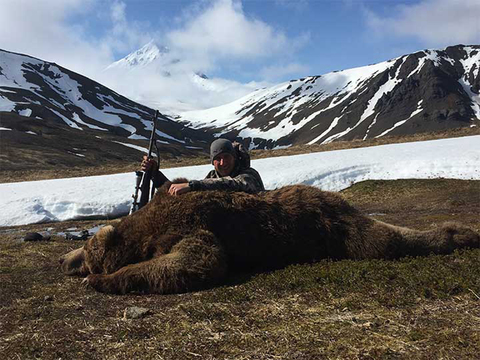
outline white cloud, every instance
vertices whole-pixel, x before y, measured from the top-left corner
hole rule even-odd
[[[301,77],[305,75],[306,67],[296,63],[288,64],[296,50],[310,41],[310,34],[302,34],[295,38],[290,38],[283,32],[258,19],[252,18],[244,13],[241,2],[232,0],[216,0],[212,1],[195,2],[192,6],[185,8],[183,16],[175,21],[175,28],[165,33],[160,39],[168,39],[167,44],[157,39],[157,45],[167,45],[170,51],[163,59],[153,66],[126,73],[118,73],[118,69],[101,75],[105,82],[119,92],[124,94],[135,100],[160,109],[170,109],[181,111],[206,108],[220,105],[237,99],[260,87],[272,84],[267,82],[243,84],[235,81],[215,78],[203,82],[194,76],[194,72],[204,72],[209,75],[222,68],[234,68],[239,73],[249,74],[271,81],[277,81],[284,76],[302,73]],[[118,23],[122,23],[125,18],[125,7],[117,6],[114,13]],[[259,70],[260,62],[264,63],[274,59],[276,64]],[[248,65],[252,65],[258,70],[254,74]],[[278,61],[278,58],[285,59],[285,66]],[[165,77],[165,70],[171,75]]]
[[[118,92],[133,100],[164,112],[177,114],[183,111],[202,109],[218,106],[235,100],[259,88],[272,84],[262,83],[253,83],[243,84],[235,81],[218,78],[203,79],[187,68],[171,66],[161,67],[158,63],[144,67],[136,68],[126,72],[121,69],[114,68],[100,74],[101,82],[107,84]],[[164,74],[168,70],[168,75]]]
[[[435,47],[440,46],[453,45],[461,43],[468,44],[480,43],[480,0],[424,0],[417,3],[409,5],[398,5],[390,12],[394,15],[383,17],[379,15],[371,10],[366,10],[367,20],[369,27],[382,37],[394,36],[403,37],[412,37],[418,39],[427,46]]]
[[[192,82],[192,73],[202,70],[209,75],[224,67],[243,69],[244,64],[251,66],[246,74],[259,67],[257,61],[265,62],[282,58],[287,64],[298,49],[310,40],[309,33],[292,39],[283,32],[264,22],[245,14],[240,1],[232,0],[199,1],[184,9],[183,17],[172,22],[176,25],[173,30],[164,29],[163,36],[151,29],[153,24],[136,22],[129,19],[129,6],[134,6],[134,2],[127,2],[120,0],[0,0],[0,48],[33,56],[50,61],[94,79],[133,99],[155,104],[173,104],[178,108],[203,108],[231,101],[255,89],[255,84],[244,84],[215,78],[208,85]],[[130,52],[141,47],[154,37],[160,45],[168,45],[171,50],[170,55],[172,60],[182,60],[168,70],[175,73],[170,77],[165,77],[160,68],[157,74],[143,71],[130,74],[120,73],[105,73],[104,69],[115,60],[113,54]],[[275,79],[284,74],[289,74],[301,68],[300,64],[265,68],[261,73],[270,79]],[[100,31],[93,32],[91,26],[96,26]],[[205,88],[212,85],[216,88],[211,91]]]
[[[171,47],[181,52],[192,54],[203,62],[206,60],[214,63],[219,60],[234,59],[245,61],[271,57],[280,54],[285,54],[293,51],[304,44],[308,37],[304,35],[294,39],[289,38],[281,31],[260,20],[248,16],[244,13],[241,2],[232,0],[219,0],[209,3],[200,13],[190,14],[183,20],[183,27],[169,33],[168,37]]]
[[[152,39],[155,34],[147,30],[150,24],[131,21],[127,20],[127,6],[125,2],[118,0],[113,0],[110,7],[110,12],[111,28],[109,32],[101,42],[108,44],[114,51],[125,52],[137,48],[141,45],[143,45]]]
[[[116,23],[126,23],[126,16],[125,12],[126,8],[126,4],[122,2],[118,1],[115,1],[112,6],[111,9],[111,14],[112,20]]]
[[[0,23],[0,47],[6,50],[25,54],[37,57],[43,60],[54,62],[69,69],[90,77],[95,78],[108,65],[114,61],[114,52],[119,51],[129,51],[147,42],[153,36],[142,29],[142,24],[127,22],[124,3],[118,0],[107,1],[93,0],[1,0]],[[93,37],[88,28],[94,22],[89,19],[95,17],[106,25],[106,29],[101,36]]]
[[[71,18],[84,14],[92,10],[95,0],[65,0],[61,1],[53,0],[32,1],[28,0],[2,0],[0,15],[0,31],[1,47],[7,50],[26,54],[38,57],[44,60],[55,62],[76,71],[80,71],[92,75],[100,63],[108,61],[111,57],[110,49],[97,42],[89,42],[84,39],[85,29],[80,24],[70,25]]]

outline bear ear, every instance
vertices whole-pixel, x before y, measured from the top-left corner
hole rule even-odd
[[[111,225],[107,225],[99,230],[96,235],[95,235],[98,240],[98,241],[102,242],[107,246],[113,244],[113,243],[115,239],[115,228]]]

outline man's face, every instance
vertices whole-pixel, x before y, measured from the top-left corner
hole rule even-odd
[[[234,169],[235,165],[235,159],[233,155],[228,153],[221,153],[214,158],[213,163],[215,169],[220,176],[227,176],[231,174]]]

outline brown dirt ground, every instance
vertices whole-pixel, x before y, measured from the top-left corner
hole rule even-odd
[[[81,246],[83,241],[68,241],[57,235],[48,242],[29,243],[21,241],[26,231],[40,231],[50,227],[52,235],[71,227],[88,228],[100,222],[96,221],[71,222],[0,228],[0,359],[352,359],[475,359],[480,352],[480,250],[465,250],[452,255],[405,259],[398,261],[325,261],[311,265],[296,265],[272,273],[237,275],[225,286],[204,291],[177,295],[140,295],[114,296],[101,294],[81,286],[81,279],[61,275],[56,259],[65,252]],[[458,220],[480,231],[480,181],[440,180],[369,181],[355,185],[342,193],[364,212],[384,221],[425,230],[446,220]],[[151,311],[142,319],[123,319],[124,309],[138,305]]]

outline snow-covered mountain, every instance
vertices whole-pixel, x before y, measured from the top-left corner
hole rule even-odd
[[[131,100],[92,80],[55,64],[25,55],[0,50],[0,148],[0,169],[55,168],[77,166],[97,166],[101,164],[125,163],[139,160],[147,147],[152,125],[154,110]],[[212,137],[202,131],[193,130],[161,114],[157,125],[157,133],[161,150],[164,156],[176,157],[206,149]]]
[[[167,59],[167,54],[169,53],[169,49],[166,47],[158,47],[152,40],[140,49],[113,63],[106,68],[106,70],[116,69],[133,70],[136,68],[148,66],[154,62],[163,63],[167,66],[172,62],[174,63],[174,60]]]
[[[480,45],[469,46],[457,45],[441,50],[425,50],[373,65],[329,73],[321,76],[312,76],[284,83],[257,91],[231,103],[215,108],[198,111],[182,112],[178,119],[197,129],[207,129],[219,135],[249,139],[251,148],[270,148],[295,144],[327,143],[336,140],[366,139],[388,135],[399,135],[476,125],[480,124]]]
[[[0,111],[13,112],[26,117],[41,119],[55,119],[77,130],[90,129],[114,133],[130,139],[148,139],[152,126],[154,110],[133,101],[88,78],[64,68],[54,63],[47,62],[25,55],[0,50]],[[162,115],[159,127],[158,134],[161,140],[167,143],[188,144],[205,138],[201,133],[186,129],[181,125]]]
[[[141,48],[108,66],[102,75],[102,82],[109,84],[112,88],[134,100],[151,107],[159,108],[167,114],[177,114],[182,111],[203,109],[228,103],[254,91],[257,87],[256,83],[242,84],[231,80],[219,78],[211,78],[205,75],[205,71],[196,64],[190,62],[186,59],[181,59],[167,47],[158,45],[152,40]]]

